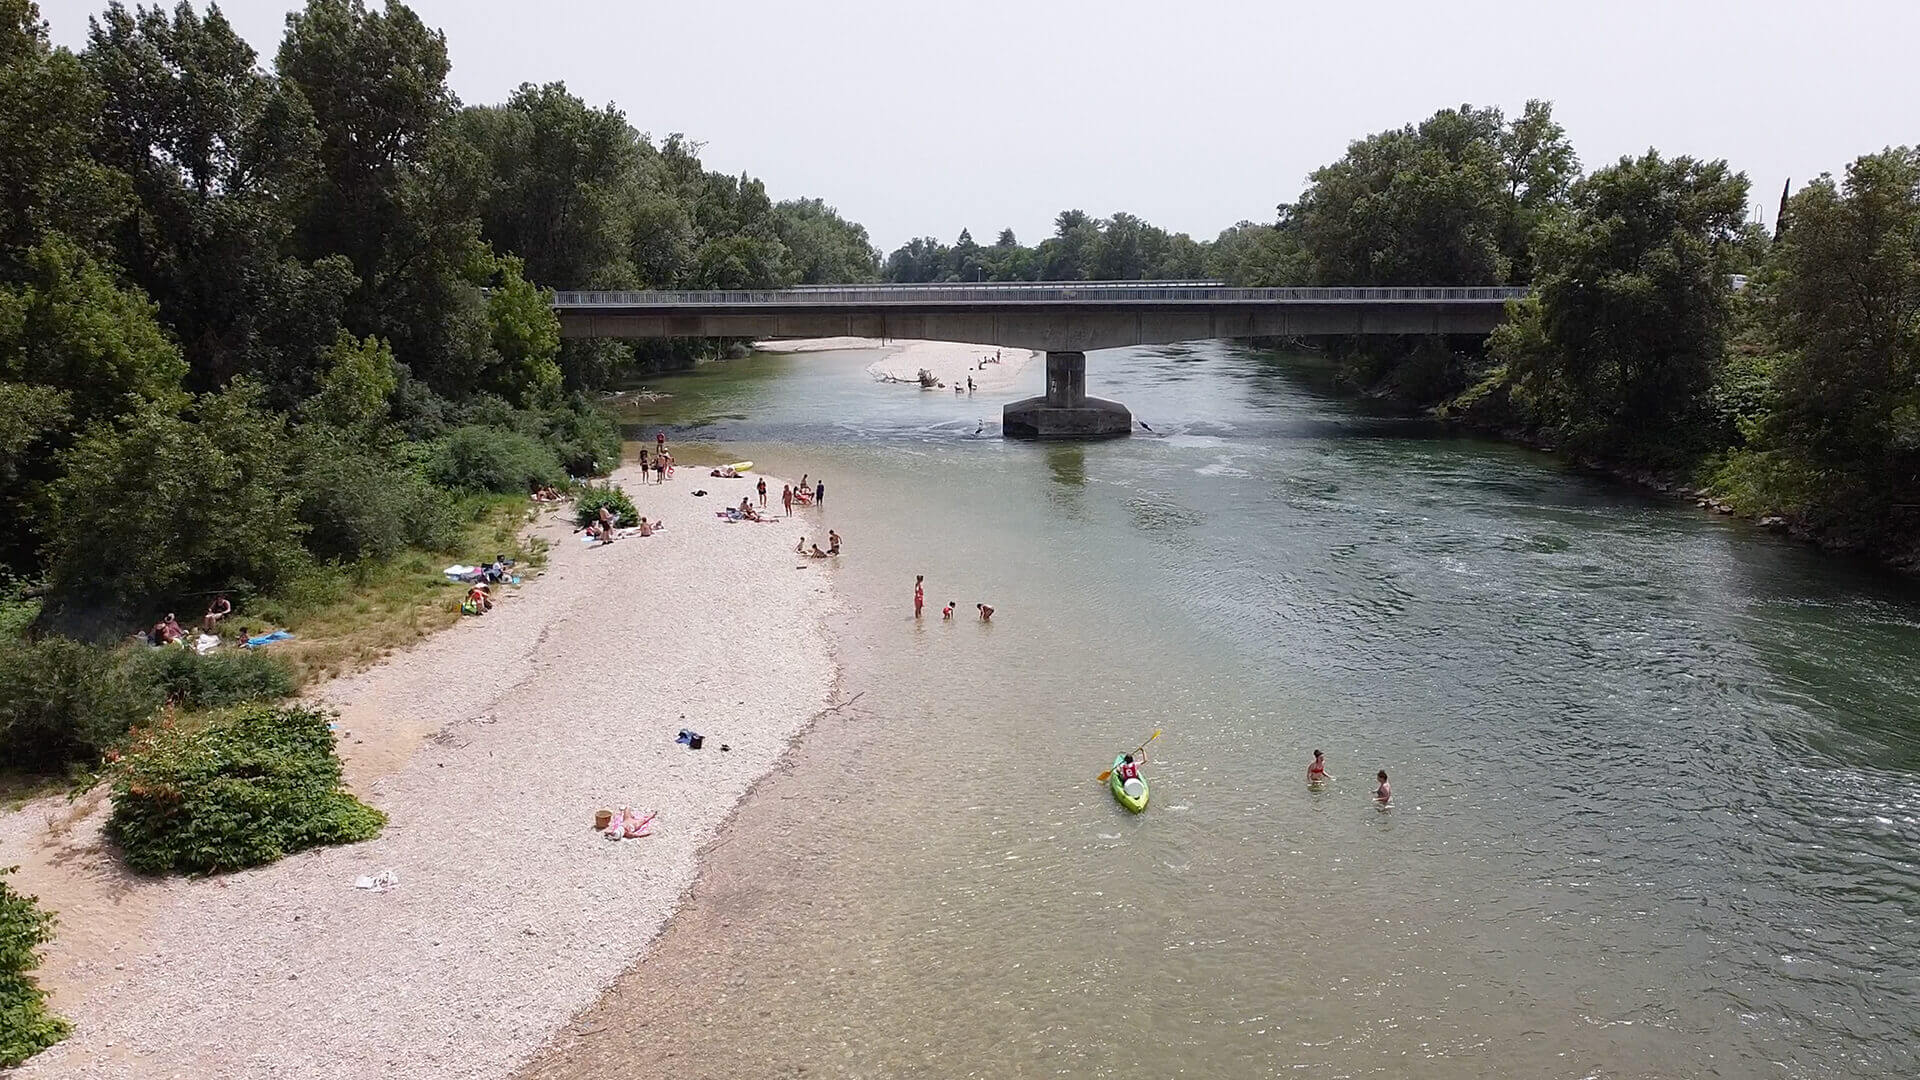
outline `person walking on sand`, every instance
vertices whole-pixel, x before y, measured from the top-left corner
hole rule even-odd
[[[1391,795],[1391,786],[1388,780],[1388,775],[1386,771],[1382,770],[1377,773],[1378,784],[1375,794],[1375,802],[1383,807],[1390,805]]]
[[[977,603],[976,607],[979,614],[980,621],[985,622],[990,622],[995,609],[992,607],[983,603]]]
[[[816,482],[815,497],[815,504],[818,506],[824,506],[824,480],[820,480]]]
[[[916,619],[921,617],[924,604],[924,575],[916,575],[916,580],[913,599],[914,607],[914,615]]]
[[[765,478],[761,477],[758,481],[757,486],[757,491],[761,508],[766,508],[767,504],[767,486]]]
[[[664,452],[666,439],[663,431],[657,431],[656,436],[656,444],[657,452]]]
[[[791,518],[793,503],[793,490],[791,484],[783,484],[783,491],[782,498],[786,516]]]
[[[1313,760],[1307,770],[1307,779],[1310,787],[1319,787],[1332,778],[1330,774],[1326,771],[1323,751],[1316,749],[1313,753]]]

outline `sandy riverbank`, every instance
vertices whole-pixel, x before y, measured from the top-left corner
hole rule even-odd
[[[841,337],[834,338],[758,341],[753,347],[760,351],[794,353],[883,349],[888,352],[867,369],[877,377],[887,375],[911,382],[924,367],[946,384],[948,393],[956,383],[963,385],[970,375],[978,392],[998,393],[1011,388],[1029,363],[1041,354],[1032,350],[1007,348],[960,343],[917,340],[885,341],[871,338]],[[999,361],[980,366],[981,360],[997,356]]]
[[[792,557],[796,537],[825,531],[819,510],[798,511],[792,524],[725,524],[712,514],[753,487],[688,466],[663,487],[620,478],[645,514],[668,521],[663,533],[589,548],[554,515],[536,529],[554,543],[548,570],[495,607],[362,674],[330,683],[317,695],[341,709],[342,747],[356,791],[391,817],[384,835],[366,844],[307,852],[257,870],[203,880],[140,881],[119,870],[99,839],[105,808],[45,799],[0,819],[0,858],[25,864],[14,884],[41,897],[63,917],[42,975],[76,1034],[20,1069],[19,1076],[499,1077],[519,1065],[650,945],[695,877],[696,858],[753,783],[775,765],[792,739],[828,702],[835,670],[823,623],[832,603],[830,564]],[[590,829],[594,809],[624,805],[660,811],[653,838],[613,844]],[[354,877],[393,867],[401,885],[380,895],[351,888]],[[697,753],[673,742],[682,726],[708,736]]]

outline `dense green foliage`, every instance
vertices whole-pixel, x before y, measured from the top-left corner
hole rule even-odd
[[[637,525],[639,520],[637,509],[631,499],[621,488],[613,484],[598,485],[586,483],[575,492],[576,526],[585,527],[597,521],[600,510],[604,507],[614,515],[616,527],[625,528]]]
[[[38,965],[38,948],[52,937],[54,915],[39,908],[33,897],[17,893],[5,879],[15,868],[0,868],[0,1067],[11,1067],[68,1036],[71,1024],[45,1010],[45,994],[32,979],[31,973]]]
[[[808,281],[872,279],[879,262],[863,231],[816,198],[775,202],[757,179],[707,171],[693,142],[676,135],[657,143],[634,130],[615,107],[591,108],[557,84],[520,87],[503,106],[462,107],[446,84],[452,61],[444,37],[402,4],[312,0],[294,14],[268,67],[215,8],[106,6],[78,54],[52,47],[33,3],[0,4],[0,479],[0,514],[19,525],[0,536],[0,574],[47,582],[41,629],[102,638],[225,590],[246,601],[292,587],[322,562],[379,559],[456,542],[459,492],[515,493],[606,471],[618,461],[619,432],[587,396],[635,365],[688,362],[712,344],[562,343],[550,301],[553,287],[770,287]]]
[[[1747,314],[1756,354],[1730,370],[1758,374],[1762,387],[1739,418],[1746,443],[1727,455],[1716,478],[1719,486],[1749,512],[1787,514],[1820,536],[1914,565],[1920,564],[1920,148],[1893,148],[1855,160],[1841,182],[1824,175],[1789,199],[1782,238],[1774,246],[1757,287],[1765,301]]]
[[[147,733],[113,768],[113,810],[107,827],[131,867],[145,873],[209,873],[260,865],[313,846],[364,840],[379,834],[386,816],[346,793],[327,713],[308,707],[246,706],[199,727],[165,726]]]
[[[1505,362],[1514,400],[1535,426],[1576,452],[1629,459],[1635,455],[1698,452],[1711,448],[1706,401],[1724,350],[1733,293],[1728,283],[1747,208],[1747,181],[1720,162],[1702,163],[1683,157],[1668,162],[1652,152],[1595,172],[1575,185],[1569,210],[1538,231],[1536,292],[1494,336],[1492,354]]]
[[[204,655],[183,647],[102,649],[51,635],[39,641],[9,641],[0,652],[0,758],[12,765],[37,769],[95,762],[122,741],[130,729],[149,720],[160,706],[168,703],[187,709],[224,707],[250,701],[273,701],[291,694],[294,688],[293,674],[284,663],[262,652],[218,651]]]
[[[34,642],[8,642],[0,651],[0,753],[10,765],[44,769],[72,762],[96,761],[134,726],[150,717],[162,700],[151,682],[138,678],[118,653],[59,638]]]

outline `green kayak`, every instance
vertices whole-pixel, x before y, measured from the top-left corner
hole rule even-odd
[[[1137,778],[1123,783],[1119,771],[1124,761],[1125,755],[1119,755],[1114,759],[1112,775],[1109,782],[1110,789],[1115,799],[1133,813],[1140,813],[1146,808],[1149,797],[1148,787],[1144,778]]]

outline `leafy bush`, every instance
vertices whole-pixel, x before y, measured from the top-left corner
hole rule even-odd
[[[15,642],[0,651],[0,759],[26,768],[44,768],[96,758],[160,706],[163,696],[154,683],[135,675],[114,651],[52,636],[37,642]]]
[[[207,873],[257,866],[316,845],[356,842],[378,835],[387,818],[359,801],[343,789],[341,766],[328,725],[331,714],[311,707],[254,705],[242,708],[201,728],[167,727],[153,732],[129,751],[114,771],[109,832],[121,845],[129,866],[143,873]]]
[[[137,648],[125,654],[124,662],[135,684],[153,687],[153,693],[187,710],[227,707],[249,701],[271,701],[290,696],[296,688],[292,670],[282,661],[258,651],[222,650],[202,655],[185,648]]]
[[[588,483],[580,486],[575,493],[576,525],[584,527],[598,520],[599,511],[603,506],[611,510],[619,527],[630,527],[638,524],[639,517],[636,508],[631,499],[616,484],[597,485]]]
[[[378,457],[341,448],[340,452],[311,454],[304,459],[295,478],[299,518],[307,528],[306,545],[316,556],[349,560],[392,557],[408,544],[441,551],[458,541],[460,524],[452,499],[416,473],[387,464]]]
[[[427,478],[444,487],[461,490],[523,494],[538,486],[565,484],[566,475],[554,453],[532,437],[513,431],[469,425],[452,430],[439,444],[426,464]]]
[[[15,892],[3,879],[17,868],[0,868],[0,1069],[14,1066],[69,1035],[70,1023],[47,1012],[44,1002],[45,994],[28,975],[38,966],[37,947],[51,939],[55,916],[38,908],[35,898]]]
[[[223,392],[197,398],[191,418],[147,405],[110,425],[94,425],[62,460],[67,473],[51,487],[50,535],[56,554],[45,621],[76,637],[102,637],[119,632],[132,612],[166,607],[170,598],[210,589],[270,588],[304,569],[310,560],[300,543],[301,528],[288,476],[284,419],[260,408],[258,390],[240,379]]]
[[[547,412],[544,440],[556,454],[569,475],[583,477],[604,474],[619,463],[622,445],[619,427],[610,413],[591,404],[579,397],[569,406]]]

